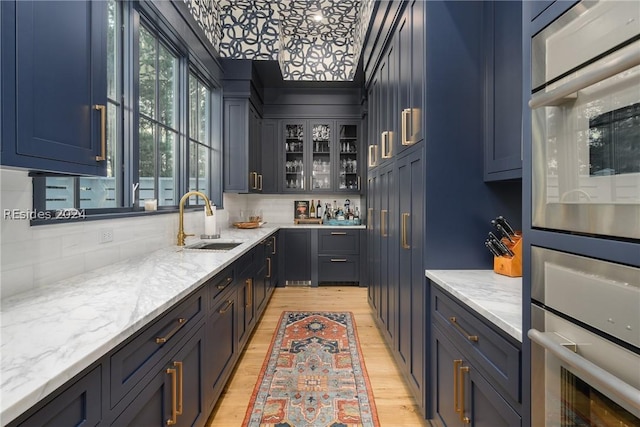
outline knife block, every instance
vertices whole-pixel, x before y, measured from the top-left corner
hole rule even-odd
[[[514,253],[514,256],[510,258],[506,256],[494,257],[494,271],[495,273],[511,277],[522,277],[522,237],[521,232],[516,232],[516,236],[511,236],[515,243],[511,243],[508,239],[502,237],[501,241]]]

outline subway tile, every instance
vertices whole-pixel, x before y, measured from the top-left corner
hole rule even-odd
[[[34,265],[34,285],[37,287],[42,286],[78,275],[85,271],[84,260],[84,254],[80,254],[76,255],[64,257],[52,261],[42,262]]]
[[[85,271],[91,271],[114,263],[120,261],[120,250],[119,246],[112,243],[106,243],[103,248],[96,250],[89,251],[84,254],[84,260]]]
[[[3,269],[0,273],[0,297],[7,297],[30,290],[34,287],[34,274],[32,265],[13,269]]]

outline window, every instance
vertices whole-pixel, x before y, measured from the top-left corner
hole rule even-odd
[[[175,34],[160,30],[161,27],[144,16],[145,4],[108,0],[107,75],[108,104],[107,109],[107,177],[34,176],[34,210],[53,210],[71,208],[82,209],[88,217],[93,214],[114,214],[141,211],[146,199],[157,199],[159,207],[171,210],[177,207],[181,194],[191,190],[198,190],[209,196],[213,203],[222,204],[222,101],[221,90],[214,85],[199,60],[193,61],[188,47]],[[189,204],[202,206],[203,200],[191,197]],[[128,24],[139,17],[140,25]]]
[[[178,57],[156,35],[141,25],[139,37],[139,162],[138,170],[139,176],[139,205],[143,206],[146,199],[158,199],[158,206],[176,206],[179,200],[178,177],[178,143],[180,139],[180,111],[178,102],[180,95],[178,84],[180,79]]]

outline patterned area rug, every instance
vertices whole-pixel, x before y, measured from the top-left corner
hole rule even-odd
[[[352,313],[343,312],[283,312],[253,394],[242,427],[378,427],[379,423],[371,389],[362,357]]]

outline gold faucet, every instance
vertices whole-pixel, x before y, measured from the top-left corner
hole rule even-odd
[[[177,238],[177,246],[185,246],[185,238],[188,236],[194,236],[194,234],[188,234],[184,232],[184,204],[187,199],[191,196],[198,196],[202,198],[205,202],[206,215],[209,216],[213,215],[209,199],[207,197],[204,193],[197,191],[190,191],[185,194],[181,197],[179,204],[179,228]]]

